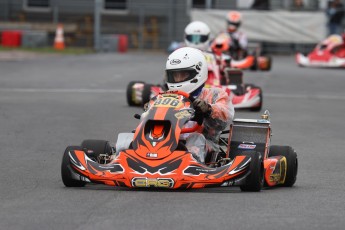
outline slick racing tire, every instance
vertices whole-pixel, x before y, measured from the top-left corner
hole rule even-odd
[[[256,71],[257,69],[258,71],[258,67],[257,58],[258,57],[254,56],[254,60],[253,64],[250,68],[250,70]]]
[[[263,71],[270,71],[272,66],[272,58],[269,56],[265,56],[266,59],[267,57],[267,64],[265,68],[261,69]]]
[[[238,155],[241,155],[250,156],[251,158],[250,166],[249,167],[250,173],[246,179],[246,184],[241,186],[240,187],[241,191],[257,192],[261,191],[262,188],[264,183],[264,168],[262,155],[258,152],[254,151],[245,151]]]
[[[269,157],[274,156],[282,156],[286,157],[287,163],[287,168],[286,177],[284,182],[281,186],[288,187],[292,187],[295,183],[297,178],[298,166],[298,160],[297,155],[293,148],[289,146],[270,146],[269,155]]]
[[[143,105],[150,101],[151,97],[151,89],[153,85],[151,84],[144,84],[144,86],[142,94],[142,105]]]
[[[260,90],[259,96],[260,100],[260,104],[256,107],[250,108],[250,111],[256,112],[261,111],[263,103],[263,99],[262,90],[260,87],[253,86],[252,88],[256,88]]]
[[[82,148],[91,159],[97,162],[98,162],[99,157],[101,154],[112,155],[112,149],[108,141],[102,140],[84,140],[81,145]]]
[[[61,174],[62,180],[65,186],[68,187],[81,187],[85,186],[86,182],[74,179],[73,177],[74,175],[80,177],[80,176],[72,171],[73,169],[71,168],[70,161],[69,152],[73,150],[81,150],[83,149],[79,146],[70,146],[68,147],[67,147],[64,153],[61,166]]]
[[[133,93],[136,93],[133,90],[133,85],[137,83],[145,83],[141,81],[132,81],[130,82],[129,83],[127,87],[126,94],[127,102],[129,106],[137,106],[141,105],[137,103],[133,100]]]

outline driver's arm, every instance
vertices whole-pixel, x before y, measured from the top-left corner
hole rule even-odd
[[[209,89],[203,90],[202,95],[201,93],[200,98],[206,101],[211,107],[211,111],[210,116],[205,118],[204,123],[207,123],[208,125],[213,127],[219,130],[222,130],[228,127],[231,123],[233,119],[234,115],[234,108],[230,98],[228,94],[223,90],[219,88],[211,88]]]

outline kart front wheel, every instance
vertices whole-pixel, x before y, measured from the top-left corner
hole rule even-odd
[[[289,146],[271,146],[269,152],[269,157],[274,156],[282,156],[286,157],[287,163],[287,168],[285,180],[282,186],[287,187],[292,187],[295,183],[297,178],[298,166],[298,160],[297,155],[293,148]]]
[[[61,166],[61,174],[62,180],[65,186],[68,187],[81,187],[85,186],[86,182],[78,180],[75,179],[74,176],[78,176],[79,178],[79,175],[73,172],[71,167],[70,162],[69,152],[72,151],[77,150],[81,150],[83,149],[79,146],[71,146],[67,147],[64,153]]]
[[[140,81],[131,81],[127,86],[126,94],[127,102],[129,106],[137,106],[141,104],[137,104],[139,103],[135,101],[135,95],[136,93],[134,88],[133,90],[133,86],[138,83],[143,83],[144,85],[144,82]]]
[[[241,155],[250,156],[251,158],[250,166],[249,167],[250,173],[246,179],[246,184],[244,185],[240,186],[241,191],[259,192],[262,189],[264,181],[264,168],[263,161],[262,157],[260,153],[255,151],[246,151],[239,154]]]

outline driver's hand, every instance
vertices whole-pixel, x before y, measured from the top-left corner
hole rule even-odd
[[[206,102],[205,100],[199,99],[195,99],[194,103],[193,101],[193,106],[196,111],[196,113],[200,113],[205,117],[209,117],[212,111],[212,109],[211,105]]]

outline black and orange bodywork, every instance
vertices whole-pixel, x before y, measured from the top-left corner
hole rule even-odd
[[[169,93],[161,93],[151,99],[149,108],[141,117],[140,122],[135,131],[133,140],[130,148],[119,152],[113,160],[107,164],[100,164],[94,161],[83,150],[74,150],[69,152],[70,166],[70,170],[79,175],[82,181],[97,183],[101,183],[113,186],[121,186],[133,188],[138,187],[154,187],[175,189],[182,188],[201,188],[219,186],[238,186],[246,184],[246,178],[250,173],[249,167],[251,160],[251,156],[240,155],[236,156],[228,163],[219,167],[210,167],[195,160],[193,156],[180,141],[180,134],[192,132],[201,128],[198,125],[192,128],[184,128],[184,125],[194,117],[194,110],[188,95],[182,92]]]
[[[249,150],[253,150],[258,152],[262,155],[264,166],[264,180],[266,186],[271,187],[284,184],[286,178],[287,168],[287,161],[286,157],[282,156],[270,156],[269,152],[270,146],[271,130],[270,123],[269,119],[235,119],[229,130],[229,139],[231,139],[231,142],[229,142],[229,156],[232,157],[238,155],[240,151]]]

